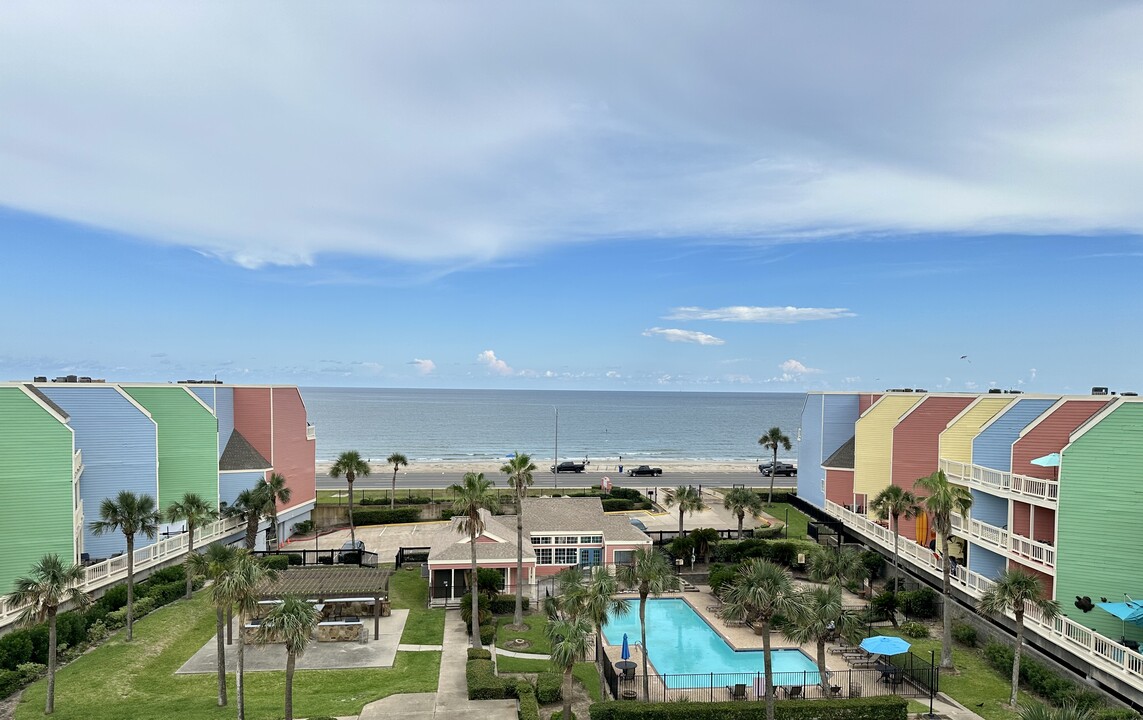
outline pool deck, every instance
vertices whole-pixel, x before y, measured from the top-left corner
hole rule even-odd
[[[664,599],[677,598],[686,601],[734,650],[762,650],[763,638],[747,626],[728,626],[712,608],[720,603],[707,586],[699,586],[699,592],[670,593],[659,596]],[[771,649],[791,649],[798,647],[816,663],[816,645],[812,643],[796,646],[778,632],[771,632]],[[659,696],[665,691],[671,699],[709,700],[712,691],[708,688],[691,690],[666,688],[656,691]],[[843,671],[851,669],[842,656],[826,653],[826,666],[829,671]],[[636,674],[641,676],[643,664],[642,647],[629,642],[630,659],[637,663]],[[605,645],[604,650],[612,664],[620,661],[621,646],[617,645]],[[854,595],[845,591],[843,601],[846,607],[864,608],[864,601]],[[661,689],[664,684],[653,664],[648,661],[648,672]],[[633,595],[633,610],[637,609],[638,593],[623,593],[629,597]],[[812,696],[820,693],[820,689],[808,687],[804,690]],[[795,579],[795,585],[808,586],[813,584]],[[632,688],[641,691],[641,687]]]

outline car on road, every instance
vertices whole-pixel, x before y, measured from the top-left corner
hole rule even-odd
[[[772,473],[773,462],[764,463],[759,465],[759,470],[763,475],[768,476],[772,474],[776,476],[786,476],[790,477],[796,475],[797,470],[793,465],[785,463],[779,461]]]
[[[346,541],[342,546],[338,556],[338,564],[361,564],[362,556],[365,551],[365,543],[361,540],[357,540],[356,542]]]
[[[585,464],[573,461],[565,461],[550,467],[551,472],[558,473],[568,472],[581,473],[585,471]]]
[[[640,466],[627,470],[627,475],[631,477],[642,476],[661,476],[663,472],[661,468],[653,467],[646,465],[640,465]]]

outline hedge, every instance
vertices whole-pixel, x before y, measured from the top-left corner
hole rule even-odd
[[[1093,708],[1103,705],[1103,699],[1098,693],[1080,686],[1058,675],[1032,658],[1022,655],[1020,673],[1020,681],[1038,695],[1057,707],[1074,704],[1082,708]],[[994,668],[1010,677],[1014,660],[1014,650],[1006,645],[993,641],[985,645],[983,652],[985,658]]]
[[[514,613],[516,596],[513,594],[499,594],[491,601],[490,608],[493,615],[505,615]],[[522,607],[525,612],[529,609],[530,599],[527,595],[522,598]]]
[[[19,690],[23,683],[22,674],[16,670],[0,669],[0,699],[6,698]]]
[[[482,648],[468,648],[467,653],[467,660],[492,660],[491,652],[489,650]]]
[[[635,505],[634,501],[627,499],[608,499],[602,501],[603,512],[610,512],[629,511],[634,509]]]
[[[610,702],[592,704],[588,710],[591,720],[763,720],[766,716],[766,704],[753,702],[673,703]],[[898,696],[881,696],[877,697],[840,700],[816,700],[812,701],[784,700],[775,703],[775,715],[778,720],[818,720],[825,717],[834,720],[907,720],[907,700]]]
[[[712,547],[711,558],[712,562],[737,563],[750,558],[763,558],[787,567],[795,565],[799,554],[809,555],[818,546],[812,541],[792,539],[765,539],[760,537],[756,530],[755,537],[738,541],[722,541]],[[779,528],[770,528],[779,532]]]
[[[468,695],[469,700],[502,699],[507,698],[505,681],[496,675],[493,662],[489,659],[475,659],[467,661],[466,672]]]
[[[539,720],[539,705],[535,691],[531,684],[525,681],[519,681],[517,685],[517,694],[519,701],[518,720]]]
[[[304,559],[302,555],[298,553],[290,553],[284,556],[288,559],[287,560],[289,566],[300,566],[304,565]]]
[[[542,672],[537,675],[536,692],[537,699],[540,704],[547,704],[562,701],[562,682],[563,678],[560,674],[551,672]]]
[[[380,509],[360,510],[354,514],[354,521],[356,525],[376,525],[420,522],[421,511],[419,507],[401,507],[393,509]]]
[[[909,618],[931,619],[936,618],[939,612],[939,596],[933,589],[925,587],[914,591],[899,592],[897,600],[899,609]]]

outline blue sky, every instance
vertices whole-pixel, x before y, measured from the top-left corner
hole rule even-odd
[[[166,380],[217,376],[228,381],[357,386],[719,390],[879,389],[896,385],[961,391],[994,387],[1083,392],[1095,384],[1138,390],[1140,292],[1135,282],[1143,259],[1143,80],[1135,35],[1143,10],[1133,4],[967,4],[948,9],[883,3],[818,9],[795,3],[728,3],[716,14],[689,4],[532,4],[299,6],[204,4],[134,7],[86,2],[62,10],[14,2],[18,21],[0,25],[0,303],[0,379],[76,373],[111,379]]]

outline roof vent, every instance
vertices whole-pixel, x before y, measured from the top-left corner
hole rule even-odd
[[[45,376],[35,376],[33,380],[33,382],[38,383],[46,383],[47,381],[47,377]]]
[[[1125,391],[1121,393],[1121,395],[1127,397],[1134,397],[1138,396],[1138,393],[1133,391]]]
[[[1091,390],[1091,395],[1109,395],[1109,388],[1104,386],[1093,386]]]
[[[988,394],[1000,394],[1004,391],[998,388],[991,388],[988,390]]]

